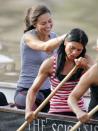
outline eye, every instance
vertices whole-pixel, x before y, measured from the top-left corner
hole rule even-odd
[[[82,49],[77,49],[77,51],[82,52]]]
[[[50,19],[47,21],[50,23],[52,23],[52,20]]]
[[[42,22],[41,25],[45,25],[46,23],[47,22]]]
[[[71,46],[71,50],[77,50],[78,52],[82,52],[83,49],[78,49],[77,47]]]
[[[71,49],[73,50],[77,49],[73,46],[71,46]]]

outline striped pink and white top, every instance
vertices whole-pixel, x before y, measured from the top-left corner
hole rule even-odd
[[[69,95],[76,85],[78,83],[79,79],[79,77],[77,80],[69,81],[64,84],[56,93],[51,99],[50,102],[50,108],[49,113],[56,112],[56,113],[59,112],[72,112],[72,111],[68,105],[67,100]],[[50,78],[51,86],[51,91],[53,91],[57,86],[60,82],[55,76],[56,68],[56,58],[54,55],[54,59],[53,70],[52,74]],[[84,110],[84,102],[82,98],[81,99],[78,104],[80,105],[78,106]]]

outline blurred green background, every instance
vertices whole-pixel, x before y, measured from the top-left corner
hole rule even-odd
[[[15,70],[16,74],[12,76],[8,77],[10,76],[5,74],[0,75],[0,81],[6,81],[17,82],[18,77],[20,69],[20,61],[19,46],[21,37],[23,33],[24,27],[24,20],[27,9],[33,5],[37,3],[43,3],[45,4],[51,9],[54,21],[54,26],[53,30],[58,34],[62,34],[65,33],[71,29],[76,27],[81,28],[88,34],[89,39],[89,43],[87,49],[88,53],[97,61],[98,53],[95,51],[94,46],[96,46],[96,41],[98,37],[98,28],[97,30],[98,24],[98,0],[52,0],[0,0],[0,48],[0,54],[3,54],[8,56],[15,60]]]

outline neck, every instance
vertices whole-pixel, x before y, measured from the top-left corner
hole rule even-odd
[[[70,60],[67,56],[66,58],[66,62],[69,63],[74,63],[74,60]]]
[[[38,33],[37,34],[38,39],[42,41],[46,41],[50,39],[50,36],[49,35],[45,35]]]
[[[73,61],[66,59],[66,61],[62,72],[61,72],[63,75],[67,75],[74,66],[74,61]]]

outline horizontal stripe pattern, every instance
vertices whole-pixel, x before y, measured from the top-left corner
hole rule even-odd
[[[72,111],[69,106],[67,102],[68,97],[71,92],[75,87],[79,80],[80,79],[73,81],[69,81],[64,84],[55,94],[51,99],[50,102],[50,108],[49,113],[56,112],[68,112]],[[50,78],[51,86],[51,91],[52,91],[57,87],[60,82],[59,80],[55,78],[56,66],[56,57],[54,56],[53,70],[52,75]],[[84,102],[82,98],[81,98],[79,102],[78,103],[79,107],[83,109],[84,111]]]

